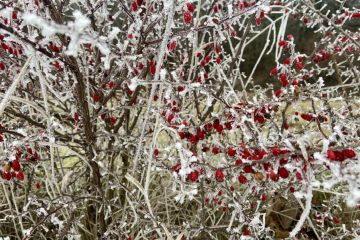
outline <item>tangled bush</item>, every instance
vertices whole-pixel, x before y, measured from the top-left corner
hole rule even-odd
[[[198,0],[127,0],[75,1],[25,0],[0,2],[0,76],[0,99],[1,185],[0,238],[5,239],[266,239],[294,237],[309,239],[352,239],[359,236],[360,176],[359,151],[360,128],[359,69],[360,36],[359,31],[360,6],[357,1],[263,0]],[[290,26],[311,32],[307,37],[289,31]],[[265,73],[266,78],[260,83],[255,78]]]

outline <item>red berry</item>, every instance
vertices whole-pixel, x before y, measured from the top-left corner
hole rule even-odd
[[[170,114],[167,119],[167,120],[170,124],[174,118],[174,114]]]
[[[302,70],[303,66],[301,62],[300,62],[296,64],[296,66],[298,70]]]
[[[214,13],[217,13],[219,11],[219,7],[218,4],[215,4],[213,8]]]
[[[155,75],[156,69],[156,63],[152,61],[150,63],[150,73],[153,75]]]
[[[224,174],[222,170],[221,169],[217,169],[215,173],[215,175],[216,181],[220,182],[224,181]]]
[[[49,47],[52,52],[54,52],[59,53],[61,50],[61,48],[56,45],[52,43],[50,43]]]
[[[5,70],[5,64],[2,62],[0,62],[0,70]]]
[[[176,41],[174,40],[170,42],[168,46],[168,48],[169,52],[171,52],[175,50],[176,46]]]
[[[215,130],[219,133],[222,133],[223,129],[223,125],[221,124],[218,124],[214,125]]]
[[[204,125],[204,129],[208,132],[211,132],[213,127],[212,123],[208,123]]]
[[[289,174],[286,168],[282,167],[281,166],[278,170],[278,173],[281,178],[288,178]]]
[[[3,171],[5,172],[2,172],[2,178],[9,181],[10,179],[11,181],[12,176],[10,172],[6,171]]]
[[[265,122],[265,118],[261,115],[256,115],[255,117],[255,121],[256,121],[261,124],[263,124]]]
[[[234,157],[236,153],[236,149],[235,149],[231,147],[227,149],[227,153],[229,157]]]
[[[23,181],[24,179],[24,175],[22,171],[20,171],[16,174],[16,178],[20,181]]]
[[[272,75],[274,75],[278,73],[278,69],[277,68],[273,68],[270,73]]]
[[[1,45],[1,46],[6,52],[9,48],[10,47],[6,44],[2,42]]]
[[[287,75],[285,74],[281,74],[279,80],[282,81],[286,81],[287,79]]]
[[[226,122],[225,125],[226,129],[231,130],[232,128],[232,122]]]
[[[79,116],[77,112],[75,112],[74,111],[73,118],[76,122],[79,121]]]
[[[183,14],[183,19],[185,24],[187,25],[191,24],[192,20],[192,16],[190,11],[185,11]]]
[[[300,172],[296,172],[295,177],[296,175],[297,180],[299,181],[303,180],[302,174]]]
[[[248,228],[244,228],[243,234],[244,236],[248,236],[249,235],[249,231]]]
[[[259,18],[261,17],[257,18],[256,17],[255,22],[257,26],[261,25],[261,18]]]
[[[280,40],[278,44],[280,47],[286,47],[287,46],[287,42],[284,40]]]
[[[259,18],[260,16],[260,18],[264,18],[265,14],[264,10],[261,9],[260,12]]]
[[[213,147],[212,149],[212,153],[215,155],[221,152],[221,149],[218,147]]]
[[[183,132],[178,132],[180,139],[184,139],[185,137],[185,133]]]
[[[206,63],[209,63],[211,59],[209,55],[206,55],[204,59]]]
[[[177,89],[178,92],[181,92],[185,90],[185,86],[178,86]]]
[[[135,2],[134,1],[131,5],[131,10],[135,12],[136,10],[137,12],[138,6],[136,2]]]
[[[56,71],[60,71],[61,70],[61,66],[59,62],[58,61],[54,61],[53,64],[56,70]]]
[[[106,113],[102,113],[100,116],[102,120],[105,120],[107,118],[107,114]]]
[[[199,140],[196,135],[190,134],[189,137],[189,141],[193,144],[197,144],[195,143]]]
[[[98,93],[94,93],[92,97],[94,102],[97,103],[95,102],[99,102],[100,98],[99,94]]]
[[[19,160],[15,160],[11,162],[11,166],[14,171],[20,171],[21,170],[21,166],[20,165]]]
[[[261,199],[263,202],[267,200],[267,196],[264,192],[261,196]]]
[[[194,182],[196,182],[198,179],[199,175],[199,171],[195,170],[188,174],[188,177],[189,181]]]
[[[336,217],[338,216],[333,216],[333,220],[334,224],[340,224],[341,222],[340,218]]]
[[[12,19],[15,20],[17,19],[17,11],[13,11],[12,14]]]
[[[354,13],[351,15],[351,19],[353,19],[360,18],[360,12],[356,13]]]
[[[216,59],[216,61],[219,65],[221,62],[221,57],[219,55]]]
[[[287,159],[283,158],[282,158],[279,160],[279,164],[282,165],[288,164],[286,163],[288,162]]]
[[[247,183],[247,179],[246,176],[242,175],[241,174],[238,178],[238,181],[242,184],[243,184]]]
[[[301,118],[307,121],[312,121],[314,119],[312,115],[313,114],[301,114],[301,116],[300,114]]]
[[[238,159],[235,161],[235,165],[238,166],[242,165],[242,160],[240,159]]]
[[[202,130],[198,129],[196,133],[196,135],[199,140],[203,140],[205,138],[205,134]]]
[[[278,97],[281,95],[282,91],[281,89],[277,89],[275,92],[275,96]]]
[[[154,149],[154,156],[158,156],[159,155],[159,151],[156,147],[156,149]]]
[[[254,172],[254,171],[251,165],[247,165],[243,167],[243,171],[246,173],[250,173]]]
[[[356,154],[354,150],[350,149],[344,149],[342,152],[345,157],[348,158],[355,158],[356,156]]]
[[[110,119],[112,125],[116,125],[115,124],[117,120],[115,116],[112,116]]]
[[[195,8],[193,4],[191,3],[187,3],[186,6],[187,6],[187,10],[192,13],[193,11],[194,13]]]

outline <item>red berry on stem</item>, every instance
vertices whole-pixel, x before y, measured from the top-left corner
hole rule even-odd
[[[117,120],[115,116],[112,116],[110,119],[112,125],[116,125],[115,124]]]
[[[286,47],[287,46],[287,42],[284,40],[280,40],[278,44],[280,47]]]
[[[277,89],[275,92],[275,96],[278,97],[281,95],[282,91],[281,89]]]
[[[216,61],[219,65],[221,62],[221,57],[219,55],[216,59]]]
[[[159,155],[159,151],[156,147],[156,149],[154,149],[154,156],[158,156]]]
[[[17,19],[17,11],[13,11],[12,14],[12,19],[15,20]]]
[[[342,152],[345,157],[348,158],[355,158],[356,156],[356,154],[354,150],[350,149],[344,149]]]
[[[220,182],[224,181],[224,174],[222,170],[221,169],[217,169],[215,173],[215,175],[216,181]]]
[[[214,13],[218,13],[219,9],[219,8],[218,4],[215,4],[213,8]]]
[[[238,159],[235,161],[235,165],[238,166],[242,165],[242,160],[240,159]]]
[[[274,75],[278,73],[278,69],[277,68],[273,68],[270,73],[272,75]]]
[[[20,165],[19,160],[15,160],[11,162],[11,166],[14,171],[20,171],[21,170],[21,166]]]
[[[99,94],[98,93],[94,93],[92,97],[94,102],[96,103],[99,102],[100,98]]]
[[[169,52],[171,52],[175,50],[176,46],[176,42],[177,41],[173,40],[169,43],[168,48]]]
[[[9,181],[10,179],[11,181],[12,176],[10,172],[6,171],[3,171],[5,172],[2,172],[2,178]]]
[[[247,179],[245,175],[241,175],[238,177],[238,181],[242,184],[243,184],[247,183]]]
[[[79,121],[79,116],[77,112],[74,112],[73,117],[76,122]]]
[[[255,22],[257,26],[261,25],[261,18],[259,18],[261,17],[257,18],[256,17]]]
[[[197,181],[199,176],[199,172],[196,170],[194,171],[192,171],[192,172],[188,174],[188,178],[190,180],[188,181],[195,182]]]
[[[22,171],[20,171],[16,174],[16,178],[20,181],[23,181],[24,179],[24,175]]]
[[[231,147],[227,149],[227,153],[229,157],[234,157],[236,153],[236,149],[235,149]]]
[[[190,11],[185,11],[183,14],[183,19],[185,24],[187,25],[191,24],[192,20],[192,16]]]
[[[138,6],[136,2],[135,2],[134,1],[131,5],[131,10],[135,12],[136,10],[137,12]]]
[[[281,166],[278,170],[278,173],[281,178],[288,178],[289,174],[286,168],[282,167]]]
[[[194,13],[195,8],[193,4],[191,3],[187,3],[186,6],[187,6],[187,10],[192,13],[193,11]]]

